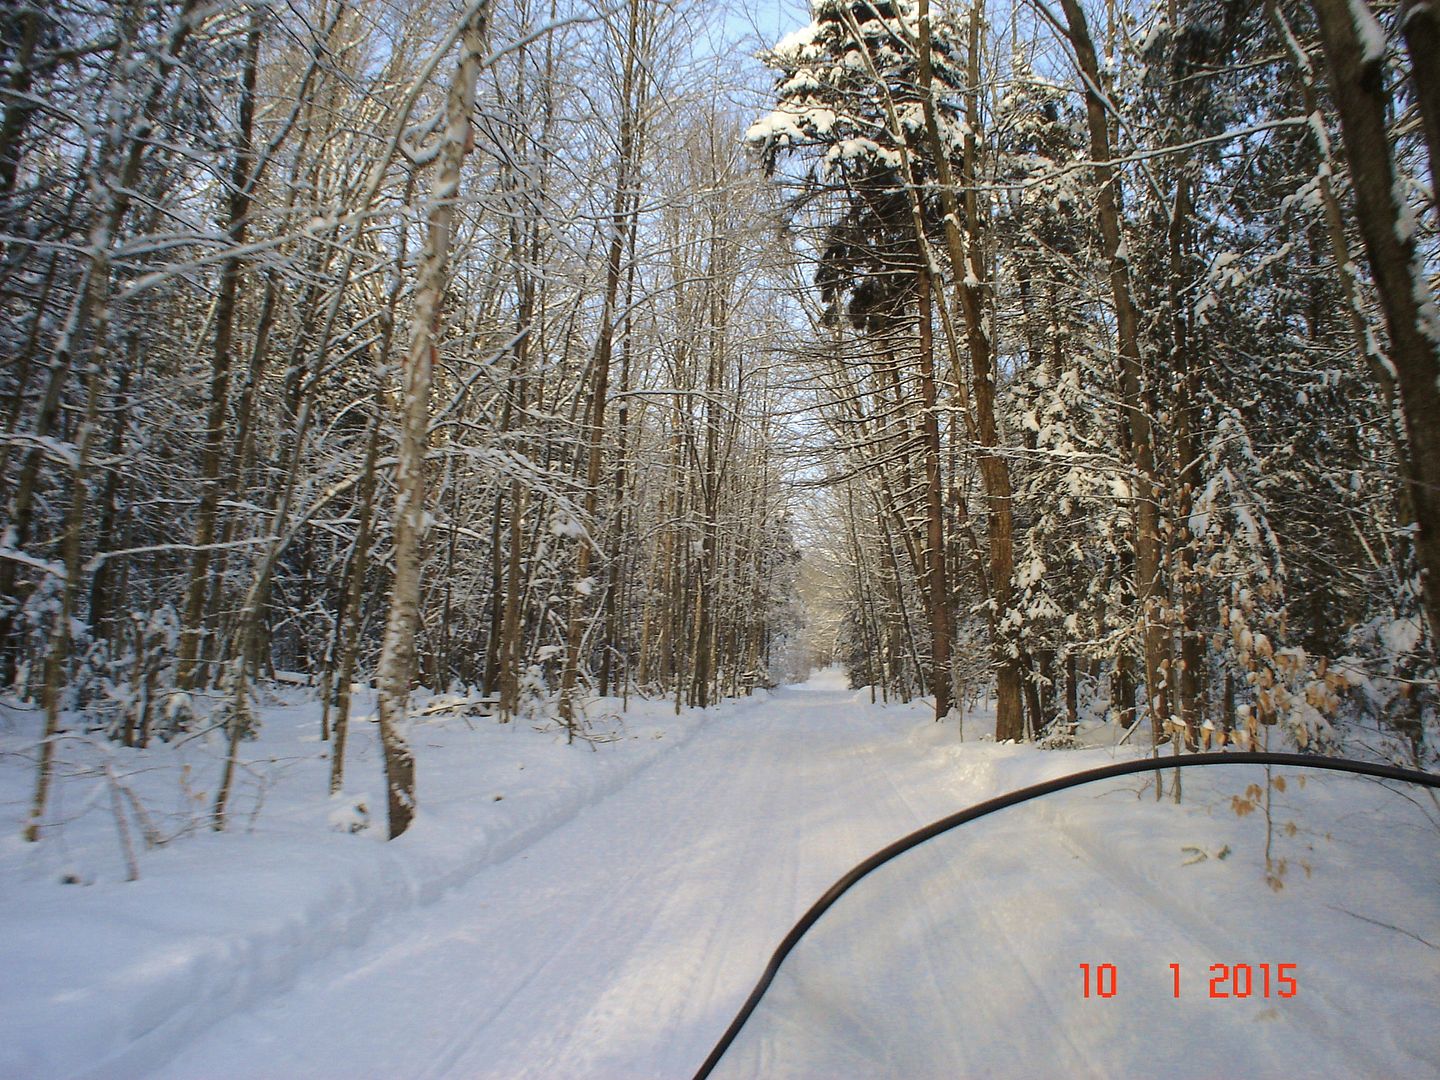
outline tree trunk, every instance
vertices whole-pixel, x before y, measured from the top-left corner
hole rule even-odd
[[[1065,704],[1066,720],[1070,733],[1074,732],[1078,725],[1078,679],[1079,675],[1077,657],[1074,652],[1068,652],[1065,658]]]
[[[1364,0],[1314,0],[1354,191],[1359,227],[1390,338],[1389,356],[1395,372],[1409,446],[1408,484],[1417,527],[1416,553],[1423,572],[1422,597],[1433,642],[1440,642],[1440,386],[1440,321],[1435,312],[1435,298],[1419,262],[1413,231],[1396,200],[1401,197],[1385,122],[1391,98],[1385,84],[1384,52],[1360,41],[1357,19],[1384,38]],[[1410,21],[1423,32],[1425,22],[1412,17]],[[1425,64],[1416,56],[1417,70]]]
[[[1186,239],[1191,212],[1189,176],[1180,176],[1169,223],[1169,316],[1171,324],[1174,391],[1172,409],[1175,420],[1175,445],[1178,487],[1175,506],[1175,596],[1179,606],[1176,614],[1180,643],[1176,701],[1179,722],[1188,749],[1199,750],[1204,658],[1204,636],[1197,619],[1203,593],[1196,567],[1196,551],[1188,523],[1194,495],[1200,484],[1199,453],[1194,430],[1199,410],[1196,401],[1198,384],[1183,295],[1186,279]]]
[[[623,63],[619,155],[612,213],[604,301],[596,350],[590,403],[585,498],[585,517],[593,525],[598,504],[609,371],[613,347],[615,313],[619,290],[626,232],[625,219],[630,203],[630,188],[634,181],[638,117],[634,109],[635,86],[638,74],[638,43],[641,0],[629,0],[627,32]],[[584,627],[585,595],[578,590],[589,574],[593,548],[600,538],[587,536],[578,545],[576,572],[577,591],[571,598],[568,610],[566,660],[560,689],[559,714],[571,742],[576,734],[575,697]]]
[[[948,716],[952,705],[950,599],[945,560],[943,489],[941,474],[940,441],[934,364],[930,277],[928,268],[922,267],[917,275],[917,292],[919,300],[919,368],[922,402],[921,425],[924,441],[927,540],[926,545],[932,640],[932,689],[935,700],[935,717],[938,722]]]
[[[424,471],[429,427],[429,399],[447,271],[447,263],[464,158],[473,145],[471,122],[485,36],[488,0],[477,0],[468,10],[461,38],[461,58],[448,92],[440,171],[430,202],[427,231],[416,286],[411,343],[404,367],[401,427],[397,461],[393,540],[395,574],[377,675],[379,727],[385,762],[389,835],[392,839],[406,831],[415,813],[415,769],[404,728],[415,654],[414,639],[417,630],[425,493]]]
[[[70,628],[83,569],[80,561],[82,528],[85,516],[90,443],[95,421],[101,378],[99,364],[92,364],[87,380],[87,403],[77,442],[71,500],[64,541],[65,578],[61,590],[61,602],[51,629],[44,669],[43,700],[45,723],[39,753],[36,786],[24,835],[26,841],[39,841],[52,778],[56,738],[58,734],[65,665],[68,661],[71,641]],[[96,332],[103,333],[103,318]]]
[[[101,545],[113,544],[116,521],[119,511],[117,500],[122,480],[122,471],[118,464],[125,439],[129,406],[128,393],[133,369],[138,361],[138,336],[132,336],[127,346],[125,359],[121,366],[114,398],[115,408],[114,428],[106,452],[111,462],[102,490],[98,531]],[[114,571],[110,560],[102,560],[95,569],[89,593],[89,618],[92,636],[113,636],[105,633],[119,594],[111,586]]]
[[[977,455],[986,497],[991,611],[989,615],[993,662],[996,674],[996,739],[1021,739],[1024,727],[1020,665],[1007,643],[1005,628],[1013,600],[1014,565],[1012,488],[1007,462],[993,451],[1001,445],[995,408],[996,397],[994,356],[985,314],[988,273],[984,264],[979,203],[975,196],[979,81],[981,5],[971,9],[967,98],[967,130],[961,180],[966,193],[963,207],[956,193],[959,188],[941,135],[935,102],[929,0],[918,0],[918,62],[927,140],[938,179],[945,224],[946,244],[965,326],[966,343],[970,354],[975,436],[979,447]]]
[[[376,412],[369,437],[358,498],[359,514],[354,554],[351,560],[349,586],[341,618],[337,704],[334,717],[329,790],[332,795],[342,790],[352,693],[362,619],[376,479],[375,473],[383,402],[376,400]]]
[[[1154,435],[1145,397],[1139,314],[1135,304],[1128,256],[1124,242],[1119,177],[1113,165],[1100,68],[1083,10],[1077,0],[1061,0],[1080,73],[1086,85],[1086,107],[1097,194],[1099,227],[1109,268],[1121,367],[1121,399],[1131,438],[1135,517],[1135,588],[1142,628],[1147,701],[1155,742],[1163,741],[1169,721],[1167,608],[1161,576],[1161,542],[1159,528],[1159,492],[1154,453]]]
[[[228,423],[229,387],[236,314],[243,259],[236,253],[222,261],[215,313],[215,335],[213,344],[205,442],[201,460],[201,494],[194,537],[194,551],[186,597],[175,679],[181,689],[189,689],[196,681],[195,669],[203,626],[211,556],[221,495],[220,480]],[[253,136],[262,9],[255,8],[245,47],[236,149],[230,173],[225,225],[227,240],[234,251],[245,245],[254,196],[253,175],[255,164]]]

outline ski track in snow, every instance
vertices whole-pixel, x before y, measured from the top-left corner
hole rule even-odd
[[[389,921],[360,948],[315,964],[289,993],[262,1007],[226,1019],[198,1038],[156,1075],[176,1080],[183,1077],[524,1077],[689,1075],[718,1038],[786,929],[842,872],[877,848],[933,819],[986,794],[983,769],[957,791],[954,771],[903,733],[916,719],[911,712],[888,724],[832,676],[777,692],[769,704],[708,725],[680,752],[650,766],[617,792],[432,906]]]

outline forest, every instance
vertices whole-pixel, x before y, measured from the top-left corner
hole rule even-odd
[[[1432,0],[813,0],[762,42],[739,11],[682,0],[45,0],[0,1],[0,683],[6,703],[35,718],[26,839],[47,839],[55,774],[78,733],[143,753],[198,734],[224,748],[205,814],[218,830],[269,687],[305,685],[320,703],[332,793],[343,787],[355,696],[374,688],[389,836],[405,833],[417,806],[412,692],[454,692],[498,724],[551,723],[570,742],[591,739],[590,702],[647,698],[700,709],[838,663],[854,687],[952,719],[992,697],[996,738],[1063,749],[1086,718],[1107,717],[1161,753],[1269,745],[1430,766],[1435,762],[1440,586],[1440,14]]]

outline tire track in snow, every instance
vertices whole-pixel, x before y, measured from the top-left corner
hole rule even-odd
[[[604,952],[619,955],[614,962],[618,968],[634,967],[638,958],[640,971],[651,942],[673,940],[675,918],[693,915],[693,900],[685,895],[685,868],[677,867],[673,859],[656,857],[689,846],[704,835],[717,800],[707,797],[725,785],[726,779],[714,771],[703,772],[704,786],[696,787],[671,776],[664,784],[681,797],[686,812],[671,815],[662,833],[649,836],[644,860],[636,858],[634,868],[619,886],[606,888],[601,906],[529,973],[486,1018],[465,1033],[425,1076],[440,1077],[450,1070],[465,1076],[503,1075],[517,1077],[533,1074],[553,1076],[553,1056],[564,1054],[577,1033],[598,1029],[596,1010],[623,971],[609,973],[610,981],[598,990],[589,1009],[577,1016],[574,996],[566,1002],[547,1001],[542,977],[562,969],[579,941],[596,936],[590,932],[605,919],[624,932],[610,935]],[[662,909],[652,913],[645,930],[636,935],[634,919],[615,919],[631,901],[638,881],[657,878],[668,884],[645,890],[643,896],[663,895]],[[547,1046],[533,1046],[537,1007],[551,1014],[550,1028],[565,1034]],[[512,1054],[513,1064],[502,1069],[495,1064],[498,1040],[527,1043],[525,1049]],[[747,767],[737,771],[746,776],[763,778],[774,771],[756,768],[762,753],[754,743],[747,745]],[[747,853],[761,844],[753,829],[738,833],[749,838]],[[553,1054],[550,1063],[535,1054],[543,1049]],[[573,981],[564,979],[572,996],[578,990]],[[675,841],[683,834],[691,840],[687,846]],[[718,928],[712,922],[708,937],[713,937]],[[510,1032],[499,1031],[510,1020]]]
[[[855,862],[920,822],[886,770],[913,771],[925,784],[931,750],[903,737],[915,718],[855,705],[852,692],[831,688],[777,691],[772,702],[706,723],[679,755],[667,755],[567,823],[422,912],[393,923],[360,950],[316,966],[296,988],[260,1008],[230,1018],[187,1046],[166,1077],[447,1077],[685,1075],[698,1064],[733,1015],[779,939],[817,895]]]
[[[671,782],[687,801],[688,848],[704,849],[709,893],[695,894],[694,869],[668,859],[641,894],[665,897],[639,936],[627,930],[608,952],[618,957],[616,965],[566,1009],[544,1010],[544,1020],[530,1013],[535,994],[517,995],[506,1008],[517,1016],[511,1025],[497,1018],[469,1042],[475,1051],[453,1060],[454,1075],[547,1076],[559,1069],[573,1075],[623,1075],[636,1047],[606,1044],[605,1032],[621,1026],[647,1033],[661,1045],[650,1047],[655,1068],[680,1074],[694,1068],[737,1008],[780,936],[818,894],[853,863],[913,824],[870,747],[879,739],[895,750],[894,733],[881,726],[865,726],[836,695],[777,694],[783,725],[751,718],[743,761],[708,762],[704,745]],[[734,734],[715,736],[713,751],[732,753]],[[850,729],[827,741],[823,728],[834,725]],[[690,782],[696,770],[707,773],[703,790]],[[664,984],[653,994],[638,992],[656,978]],[[563,1033],[551,1038],[535,1037],[537,1027]],[[875,795],[889,790],[889,806],[877,806]],[[857,814],[856,793],[861,794],[865,812]]]
[[[486,1031],[546,975],[552,972],[574,951],[577,944],[594,935],[594,931],[630,898],[635,883],[646,875],[648,867],[638,861],[632,870],[614,885],[605,889],[601,904],[591,908],[578,924],[574,924],[553,944],[546,944],[538,960],[521,980],[506,991],[493,1005],[489,1013],[472,1026],[468,1026],[444,1046],[417,1075],[425,1080],[435,1080],[448,1074],[483,1036]],[[659,834],[650,834],[645,842],[648,852],[669,845],[688,821],[678,815],[671,818]]]
[[[995,971],[1017,971],[1025,978],[1032,995],[1040,999],[1051,999],[1054,993],[1053,979],[1048,986],[1025,961],[1025,950],[1018,947],[1005,919],[997,918],[990,903],[982,902],[976,889],[974,875],[962,872],[955,860],[947,860],[942,869],[950,887],[943,890],[946,906],[953,910],[956,896],[962,896],[974,923],[980,923],[985,929],[973,928],[971,936],[976,942],[988,945],[992,958],[983,971],[973,972],[975,984]],[[899,797],[917,818],[916,828],[998,793],[994,789],[993,766],[987,769],[971,770],[976,789],[967,794],[963,803],[943,808],[920,817],[912,799],[887,769],[884,775]],[[940,988],[953,983],[953,973],[939,969],[940,953],[931,950],[925,954],[925,963],[937,1001],[949,996]],[[947,1010],[942,1010],[943,1026],[951,1036],[950,1046],[965,1046],[969,1041],[964,1035],[976,1028],[974,1018],[961,1027],[956,1016]],[[990,999],[982,994],[971,998],[985,1006],[984,1027],[991,1030],[1002,1029],[1010,1020],[990,1004]],[[1070,1047],[1077,1060],[1093,1066],[1062,1025],[1057,1034]],[[947,838],[968,837],[962,825],[960,832],[934,838],[929,844],[945,843]],[[936,892],[931,892],[924,898],[931,907]],[[963,1073],[964,1061],[955,1064]]]

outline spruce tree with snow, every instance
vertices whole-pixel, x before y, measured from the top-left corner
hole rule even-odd
[[[920,580],[930,623],[930,685],[937,698],[937,717],[945,714],[950,696],[953,601],[948,581],[946,528],[938,414],[943,380],[937,378],[934,321],[938,318],[952,375],[962,381],[960,331],[950,313],[952,302],[962,314],[971,370],[967,424],[981,446],[978,457],[987,499],[988,570],[976,576],[991,591],[986,599],[997,678],[999,730],[1006,739],[1021,735],[1019,657],[1004,637],[1009,622],[1013,573],[1011,488],[995,419],[994,349],[986,311],[989,302],[985,214],[971,193],[960,207],[956,183],[974,183],[978,147],[979,10],[971,10],[967,42],[959,25],[930,9],[926,0],[874,4],[816,0],[812,23],[761,56],[776,72],[778,107],[751,127],[747,135],[772,171],[782,153],[804,160],[801,203],[821,222],[809,245],[817,265],[816,282],[830,322],[844,318],[868,335],[881,355],[877,376],[914,364],[914,396],[919,398],[916,445],[921,445],[926,534],[916,539],[926,565]]]

